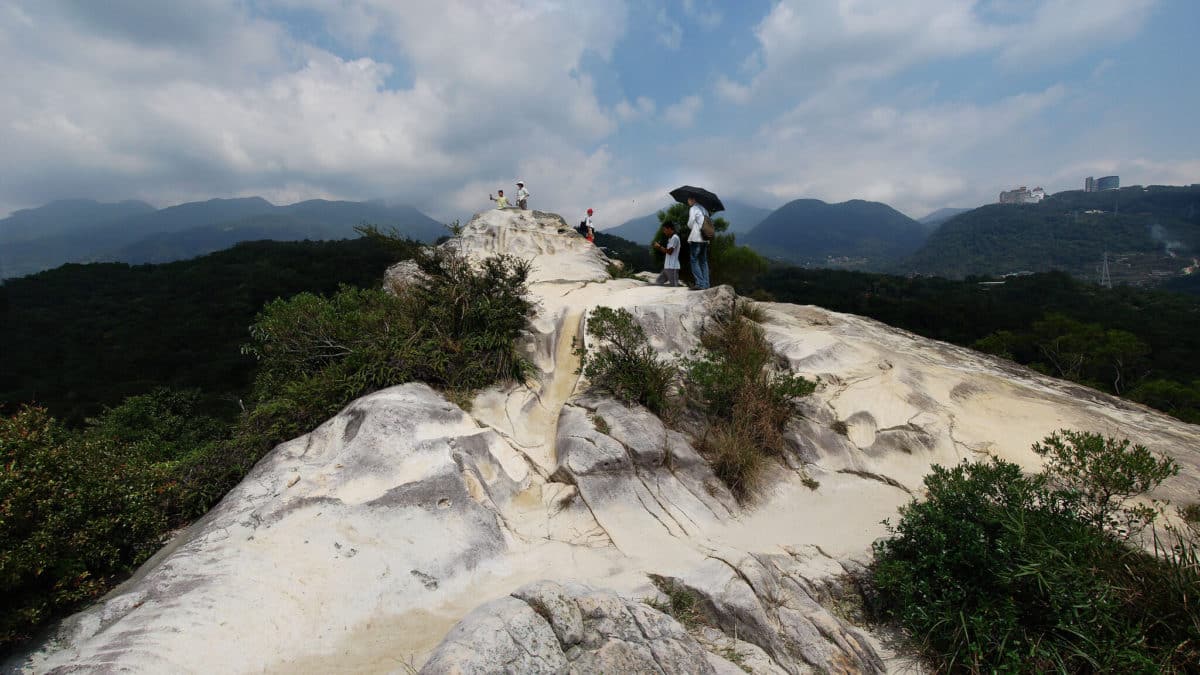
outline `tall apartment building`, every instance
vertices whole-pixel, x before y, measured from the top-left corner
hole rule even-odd
[[[1084,180],[1084,188],[1085,192],[1096,192],[1119,188],[1119,176],[1108,176],[1097,179],[1089,176]]]

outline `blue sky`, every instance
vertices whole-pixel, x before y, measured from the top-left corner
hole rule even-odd
[[[794,198],[879,199],[917,217],[942,206],[975,206],[1016,185],[1043,186],[1050,191],[1078,188],[1086,175],[1121,174],[1123,184],[1200,183],[1199,3],[1186,0],[820,0],[720,2],[709,0],[528,0],[399,2],[392,0],[0,0],[0,167],[0,214],[59,198],[142,199],[160,206],[203,198],[260,195],[281,204],[308,198],[383,198],[412,204],[441,219],[464,218],[488,205],[486,194],[525,178],[537,205],[569,217],[590,206],[606,226],[666,205],[665,191],[681,183],[704,184],[723,196],[771,208]]]

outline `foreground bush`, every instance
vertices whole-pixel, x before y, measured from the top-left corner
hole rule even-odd
[[[197,456],[181,471],[194,499],[190,510],[199,516],[230,488],[270,449],[319,425],[355,398],[380,389],[411,381],[420,381],[446,390],[469,391],[506,379],[523,379],[531,366],[515,350],[515,340],[526,326],[532,306],[525,293],[529,263],[507,256],[494,256],[474,265],[463,256],[444,248],[421,252],[415,259],[424,275],[398,296],[376,289],[343,288],[330,298],[305,293],[267,304],[251,329],[252,343],[245,348],[259,362],[250,411],[239,420],[230,441]]]
[[[900,523],[889,527],[892,537],[876,544],[874,578],[885,614],[899,621],[919,643],[920,648],[938,670],[976,672],[1189,672],[1200,660],[1200,575],[1193,547],[1166,551],[1156,558],[1098,526],[1083,491],[1059,488],[1049,476],[1023,474],[1018,466],[994,458],[990,463],[966,464],[950,469],[936,466],[925,481],[928,499],[902,507]]]
[[[815,384],[791,373],[784,368],[752,317],[752,306],[738,302],[726,313],[713,317],[701,337],[702,348],[683,362],[682,380],[678,388],[683,398],[675,396],[673,389],[680,370],[660,357],[650,345],[644,330],[627,310],[598,307],[589,316],[587,330],[598,346],[588,351],[580,350],[583,370],[593,388],[628,403],[639,403],[672,423],[682,420],[694,426],[700,440],[699,448],[711,462],[715,474],[740,498],[750,497],[767,457],[781,453],[784,448],[783,430],[794,412],[794,399],[813,392]],[[692,415],[682,416],[683,408]]]
[[[88,437],[64,428],[40,408],[26,407],[9,417],[0,418],[0,577],[0,651],[9,644],[28,637],[39,624],[72,607],[103,594],[119,577],[154,553],[169,527],[167,511],[177,487],[163,464],[155,464],[142,454],[101,436]]]

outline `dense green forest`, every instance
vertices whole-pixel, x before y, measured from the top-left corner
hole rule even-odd
[[[224,417],[238,412],[238,400],[251,384],[253,360],[239,350],[249,340],[248,328],[267,301],[305,291],[323,294],[334,291],[342,284],[364,287],[379,286],[384,270],[396,255],[374,239],[361,239],[329,242],[248,242],[204,257],[162,265],[72,264],[7,282],[0,287],[0,405],[8,413],[21,403],[37,402],[61,420],[73,426],[132,395],[143,394],[161,386],[201,389],[205,394],[204,409]]]
[[[924,277],[913,278],[842,271],[775,268],[758,278],[757,287],[779,301],[817,305],[833,310],[866,316],[929,337],[1002,355],[1047,373],[1083,383],[1151,405],[1187,421],[1200,421],[1200,299],[1181,294],[1120,286],[1107,290],[1058,272],[1011,278],[1000,284],[981,284],[979,278],[962,281]]]

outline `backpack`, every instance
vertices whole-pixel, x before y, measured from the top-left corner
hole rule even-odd
[[[578,226],[575,228],[577,232],[586,237],[588,233],[588,229],[586,220],[580,222]]]
[[[705,215],[703,221],[701,228],[701,236],[704,241],[710,241],[715,238],[715,227],[709,215]]]

